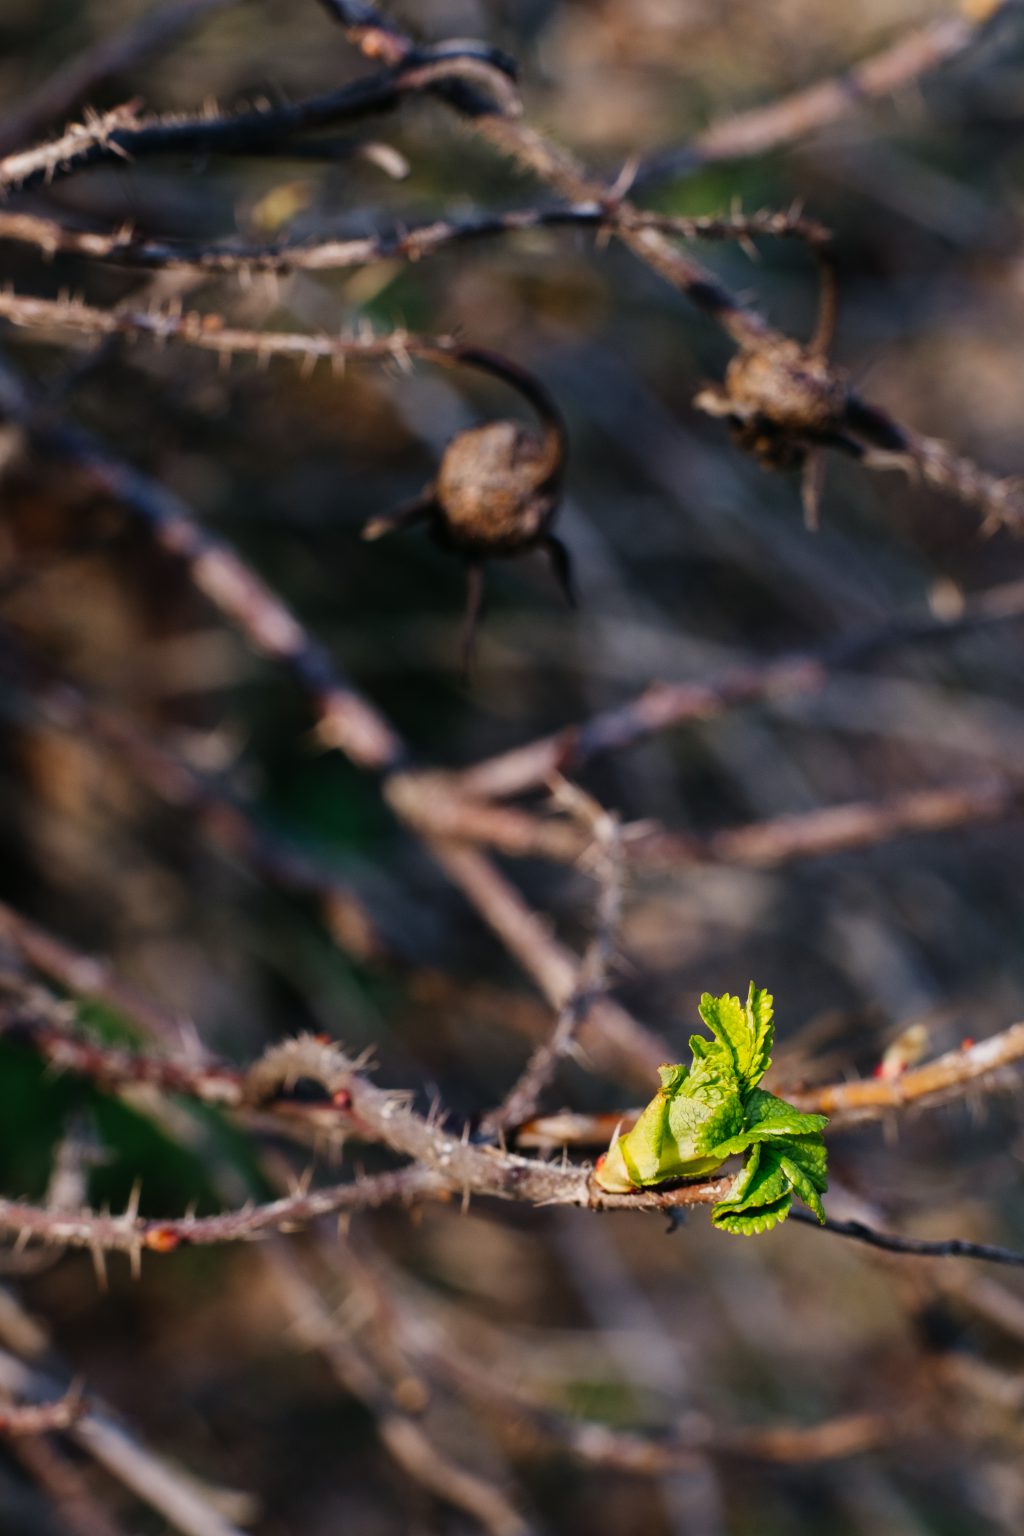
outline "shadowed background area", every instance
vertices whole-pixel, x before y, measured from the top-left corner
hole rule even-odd
[[[1018,5],[735,0],[441,0],[392,10],[393,34],[316,0],[4,1],[0,24],[0,611],[0,1182],[4,1199],[177,1220],[387,1173],[401,1162],[387,1136],[341,1140],[314,1078],[292,1073],[289,1111],[113,1076],[109,1060],[68,1063],[50,1039],[155,1049],[205,1072],[208,1055],[242,1066],[303,1030],[373,1054],[372,1082],[482,1143],[496,1127],[531,1156],[594,1158],[620,1117],[653,1093],[658,1059],[685,1059],[699,994],[769,986],[778,1010],[773,1088],[811,1095],[852,1078],[882,1085],[862,1124],[836,1097],[828,1214],[904,1234],[1024,1247],[1017,1043],[934,1094],[913,1072],[1024,1020],[1024,718],[1021,400],[1024,10]],[[13,1405],[59,1400],[71,1378],[85,1381],[87,1416],[0,1435],[0,1522],[9,1533],[434,1531],[990,1536],[1023,1528],[1024,1293],[1013,1269],[878,1253],[794,1222],[754,1240],[715,1233],[702,1206],[659,1214],[499,1201],[415,1201],[230,1246],[147,1253],[136,1278],[124,1253],[8,1241],[0,1259],[0,1389]],[[781,238],[670,240],[788,337],[814,334],[823,277],[800,217],[831,230],[839,313],[830,355],[886,418],[997,476],[976,495],[915,447],[881,464],[876,439],[827,452],[818,531],[806,527],[798,468],[766,470],[695,397],[722,380],[737,340],[689,281],[668,281],[614,232],[622,201],[671,220],[779,211]],[[518,389],[457,349],[491,349],[541,381],[569,430],[557,531],[572,555],[578,603],[569,607],[542,549],[489,563],[476,664],[462,673],[463,562],[419,526],[367,543],[360,530],[430,485],[452,435],[498,418],[533,423]],[[434,85],[415,82],[375,113],[256,143],[117,153],[22,184],[13,158],[79,122],[100,146],[147,114],[271,112],[413,64],[393,50],[405,24],[425,41],[479,39],[517,60],[524,124],[577,153],[608,198],[584,219],[473,233],[482,216],[586,204],[465,110],[465,93],[513,91],[501,54]],[[543,1041],[553,1045],[520,1112],[488,1118]],[[300,655],[280,598],[324,653]],[[257,253],[331,248],[334,256],[287,262]],[[407,233],[437,220],[448,226],[418,251]]]

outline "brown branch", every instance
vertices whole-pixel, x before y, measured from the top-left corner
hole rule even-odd
[[[105,1005],[139,1029],[141,1033],[173,1050],[184,1051],[194,1057],[201,1053],[194,1027],[187,1019],[160,1009],[145,995],[123,981],[106,962],[75,950],[6,904],[0,902],[0,944],[8,946],[35,970],[75,996],[85,997]]]
[[[434,1444],[419,1421],[409,1412],[403,1411],[353,1337],[339,1326],[296,1261],[276,1247],[269,1254],[272,1275],[290,1316],[291,1330],[301,1343],[320,1352],[343,1389],[362,1403],[373,1415],[378,1435],[396,1464],[431,1494],[474,1518],[493,1536],[526,1536],[529,1528],[504,1493],[476,1473],[453,1461]]]
[[[990,780],[907,792],[882,802],[857,802],[787,815],[708,833],[677,833],[647,821],[624,828],[621,840],[621,859],[630,868],[675,871],[717,863],[769,869],[797,861],[870,848],[901,838],[995,823],[1016,817],[1024,808],[1024,786],[1009,779]],[[401,808],[407,823],[428,835],[490,847],[506,855],[574,864],[587,852],[591,839],[578,824],[466,796],[447,774],[425,773],[393,775],[386,788],[390,804]]]
[[[317,713],[319,735],[324,744],[342,751],[361,767],[378,770],[394,764],[402,756],[402,744],[387,720],[343,677],[326,650],[315,641],[283,601],[229,547],[200,530],[187,507],[163,487],[118,460],[90,436],[74,428],[55,425],[40,418],[31,399],[8,369],[0,369],[0,414],[19,425],[36,449],[80,468],[98,492],[110,496],[144,525],[163,549],[186,566],[193,583],[257,653],[275,660],[290,670]]]
[[[695,1413],[683,1426],[669,1428],[659,1434],[641,1434],[569,1415],[540,1403],[493,1369],[485,1369],[454,1347],[448,1336],[424,1350],[421,1338],[419,1353],[445,1378],[506,1419],[513,1417],[518,1428],[527,1427],[539,1452],[568,1454],[584,1464],[639,1477],[658,1477],[687,1469],[695,1455],[711,1455],[723,1460],[803,1465],[844,1459],[874,1450],[906,1435],[905,1422],[897,1415],[866,1411],[849,1413],[809,1426],[792,1424],[734,1429],[711,1425]]]
[[[159,50],[208,16],[238,0],[178,0],[172,4],[163,4],[147,12],[132,26],[120,33],[103,38],[92,47],[78,54],[37,87],[17,106],[0,117],[0,154],[5,154],[51,123],[59,121],[110,79],[125,72],[150,54]]]
[[[23,1438],[13,1441],[11,1449],[32,1480],[51,1503],[64,1531],[70,1536],[124,1536],[123,1530],[95,1497],[84,1470],[52,1442],[36,1437]]]
[[[312,131],[346,124],[395,108],[405,97],[431,91],[446,95],[452,86],[472,88],[479,104],[491,112],[516,112],[520,105],[507,68],[495,62],[496,53],[476,45],[455,43],[430,50],[412,51],[392,67],[321,96],[282,106],[186,117],[140,117],[132,107],[72,127],[58,139],[0,160],[0,193],[23,192],[64,179],[98,165],[131,162],[167,154],[247,154],[275,150],[285,154],[290,140]]]
[[[66,1430],[75,1443],[95,1462],[184,1536],[243,1536],[237,1526],[229,1522],[217,1509],[213,1490],[208,1490],[196,1477],[179,1471],[173,1464],[152,1452],[131,1434],[98,1403],[92,1400],[83,1413]],[[67,1389],[48,1374],[27,1365],[6,1351],[0,1351],[0,1387],[19,1401],[49,1403]]]
[[[789,1091],[788,1096],[802,1109],[829,1115],[832,1129],[880,1117],[889,1111],[915,1107],[928,1108],[962,1097],[976,1087],[991,1091],[1005,1086],[1024,1059],[1024,1023],[1018,1023],[982,1041],[966,1045],[890,1079],[873,1078]]]
[[[684,147],[660,150],[640,165],[634,186],[645,192],[660,182],[691,174],[710,164],[766,154],[798,141],[860,110],[866,103],[895,94],[964,54],[982,33],[1019,8],[1016,0],[976,7],[972,17],[965,8],[915,29],[846,71],[759,106],[712,123]]]
[[[564,783],[555,793],[575,814],[589,840],[586,851],[599,886],[596,931],[578,967],[574,988],[559,1012],[551,1036],[534,1050],[520,1075],[499,1106],[484,1117],[480,1129],[485,1135],[499,1136],[532,1117],[560,1062],[573,1051],[578,1035],[597,999],[605,994],[622,912],[622,839],[618,820],[576,787]]]
[[[574,995],[578,965],[574,956],[558,941],[491,861],[474,848],[427,838],[425,842],[432,855],[522,967],[531,976],[551,1005],[561,1012]],[[579,1044],[595,1069],[647,1085],[668,1051],[664,1041],[611,999],[602,998],[593,1003],[579,1029]]]
[[[830,1133],[858,1124],[880,1120],[894,1111],[932,1108],[982,1092],[999,1092],[1015,1083],[1024,1059],[1024,1023],[1018,1023],[980,1042],[970,1043],[892,1078],[872,1077],[810,1087],[786,1087],[786,1097],[803,1111],[828,1115]],[[520,1127],[516,1140],[519,1146],[551,1150],[559,1147],[592,1148],[606,1146],[617,1128],[627,1130],[641,1113],[637,1107],[598,1115],[564,1113],[538,1117]]]
[[[129,226],[111,233],[67,227],[53,218],[0,209],[0,239],[36,247],[47,255],[64,252],[125,266],[187,271],[197,275],[346,270],[379,261],[417,261],[452,246],[541,229],[588,228],[600,233],[614,229],[619,215],[612,204],[594,202],[547,208],[529,208],[430,221],[362,237],[274,245],[241,243],[200,246],[138,238]],[[689,240],[734,241],[745,245],[759,238],[798,238],[821,252],[831,239],[827,229],[795,210],[780,212],[764,210],[747,215],[736,213],[715,217],[686,217],[643,212],[634,215],[634,224]]]
[[[85,1411],[85,1404],[80,1386],[74,1384],[62,1397],[46,1403],[0,1403],[0,1435],[14,1437],[45,1435],[52,1432],[65,1431],[80,1420]]]
[[[834,671],[865,663],[910,642],[948,639],[984,626],[1018,621],[1024,614],[1024,582],[1010,582],[966,601],[962,614],[953,619],[930,616],[899,620],[840,639],[816,653],[797,654],[731,671],[709,684],[656,682],[630,700],[585,721],[450,775],[451,789],[476,801],[509,798],[543,786],[554,774],[574,772],[597,755],[629,746],[652,734],[689,722],[709,720],[739,706],[822,691]]]
[[[258,878],[291,895],[313,900],[326,930],[340,947],[362,961],[380,961],[388,950],[367,908],[350,883],[257,823],[252,815],[224,786],[199,772],[141,728],[127,715],[89,697],[79,688],[50,672],[37,658],[27,656],[12,636],[0,626],[0,677],[14,683],[30,700],[32,708],[46,726],[84,738],[128,767],[164,803],[191,816],[198,829],[229,858],[241,860]],[[0,910],[0,934],[5,918]]]

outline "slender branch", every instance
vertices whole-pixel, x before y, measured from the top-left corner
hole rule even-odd
[[[99,1404],[92,1401],[67,1430],[71,1437],[83,1451],[184,1536],[242,1536],[241,1531],[217,1510],[212,1490],[207,1490],[197,1478],[183,1472],[139,1442]],[[0,1351],[0,1387],[21,1401],[50,1402],[65,1390],[61,1384],[45,1373],[27,1365],[6,1351]]]
[[[828,1114],[833,1129],[880,1117],[890,1111],[913,1107],[931,1108],[962,1096],[976,1085],[992,1092],[1006,1085],[1024,1062],[1024,1023],[1017,1023],[989,1038],[963,1046],[890,1079],[879,1077],[790,1091],[788,1096],[805,1111]]]
[[[793,655],[731,671],[709,684],[656,682],[631,700],[582,722],[449,776],[452,788],[475,800],[506,799],[543,786],[553,774],[574,772],[597,755],[629,746],[652,734],[689,722],[713,719],[733,708],[776,698],[822,692],[834,671],[868,663],[906,643],[950,639],[986,626],[1019,621],[1024,615],[1024,582],[1010,582],[967,601],[961,614],[952,620],[932,615],[903,619],[847,636],[811,653]]]
[[[222,245],[199,246],[138,238],[129,226],[109,233],[67,227],[53,218],[0,208],[0,239],[33,246],[50,256],[58,251],[112,262],[120,266],[178,270],[203,275],[226,273],[246,275],[258,272],[329,271],[351,269],[379,261],[417,261],[449,247],[541,229],[590,228],[599,233],[614,229],[618,216],[613,204],[594,202],[544,208],[526,208],[400,226],[369,236],[273,245],[238,242]],[[689,240],[734,241],[745,245],[761,237],[801,239],[820,252],[829,240],[828,230],[794,210],[782,212],[764,210],[747,215],[736,213],[715,217],[680,217],[647,212],[635,215],[635,224]]]
[[[47,330],[95,339],[116,336],[178,342],[222,357],[251,356],[265,362],[279,357],[311,363],[326,359],[344,367],[349,361],[384,361],[406,366],[412,357],[446,367],[465,366],[483,371],[521,388],[540,386],[509,360],[477,348],[466,347],[447,337],[420,337],[399,329],[382,334],[332,335],[321,333],[265,331],[230,327],[219,315],[165,310],[143,312],[120,308],[107,311],[70,298],[50,300],[27,297],[8,290],[0,292],[0,317],[34,336]]]
[[[914,29],[846,71],[749,110],[713,122],[685,146],[660,150],[639,165],[634,185],[642,193],[661,183],[692,174],[710,164],[762,155],[790,145],[862,109],[866,103],[897,93],[963,55],[983,33],[1020,8],[1016,0],[1006,0],[1001,4],[978,8],[973,18],[963,9]]]
[[[28,95],[23,101],[0,117],[0,154],[5,154],[51,123],[57,122],[111,78],[124,73],[147,56],[161,49],[208,16],[238,1],[234,0],[179,0],[148,11],[132,26],[121,32],[101,39],[92,47],[76,55]]]
[[[394,764],[402,756],[402,743],[388,722],[344,679],[327,651],[314,640],[284,602],[229,547],[200,530],[187,507],[161,485],[111,456],[101,444],[80,429],[47,423],[9,369],[0,369],[0,414],[15,422],[38,450],[79,467],[99,492],[110,496],[144,525],[163,549],[186,566],[194,584],[257,653],[272,658],[289,669],[316,712],[322,744],[342,751],[361,767],[378,770]]]
[[[677,833],[647,821],[623,829],[621,859],[630,868],[676,871],[716,863],[762,868],[874,847],[896,839],[994,823],[1017,817],[1024,808],[1024,785],[1001,778],[908,792],[881,802],[856,802],[787,815],[708,833]],[[401,807],[406,821],[426,834],[489,847],[514,857],[541,858],[572,865],[585,854],[591,841],[584,829],[570,821],[535,815],[525,810],[468,797],[445,773],[423,772],[394,775],[386,789],[390,804]]]
[[[20,1437],[44,1435],[53,1432],[64,1431],[80,1420],[86,1409],[80,1386],[72,1385],[64,1395],[52,1401],[44,1403],[0,1403],[0,1436]]]
[[[128,1255],[137,1274],[143,1253],[168,1254],[183,1246],[210,1246],[253,1241],[279,1232],[292,1232],[321,1218],[393,1204],[409,1204],[427,1200],[446,1200],[452,1197],[451,1185],[430,1170],[412,1167],[306,1193],[283,1197],[259,1206],[249,1206],[212,1216],[153,1219],[140,1218],[131,1209],[119,1216],[84,1209],[76,1213],[57,1212],[20,1201],[0,1200],[0,1233],[23,1242],[35,1241],[64,1248],[81,1248],[92,1252],[103,1274],[103,1255],[114,1252]]]
[[[32,1480],[50,1502],[67,1536],[124,1536],[123,1528],[98,1501],[91,1487],[88,1474],[50,1440],[37,1437],[23,1437],[12,1442],[11,1449]]]
[[[34,657],[27,656],[14,638],[0,625],[0,676],[28,695],[33,710],[47,726],[85,738],[129,768],[160,800],[192,817],[198,829],[230,858],[240,860],[258,877],[289,894],[314,901],[321,920],[334,941],[347,952],[364,961],[380,961],[388,949],[363,901],[348,881],[265,828],[220,783],[197,771],[143,730],[130,716],[95,700],[64,679],[56,677]],[[3,933],[4,913],[0,908],[0,929]]]
[[[345,1391],[363,1403],[374,1417],[378,1435],[397,1465],[430,1493],[474,1518],[493,1536],[527,1536],[528,1526],[502,1491],[476,1473],[452,1460],[435,1445],[413,1414],[402,1410],[355,1339],[340,1327],[295,1259],[274,1247],[268,1253],[272,1276],[287,1308],[293,1332],[302,1344],[318,1350]]]
[[[431,50],[411,52],[393,67],[320,96],[282,106],[185,117],[139,117],[132,107],[74,126],[58,139],[0,160],[0,193],[24,192],[62,180],[98,165],[132,162],[158,155],[243,154],[274,148],[285,152],[290,140],[303,134],[352,122],[396,108],[403,98],[425,92],[441,92],[468,81],[479,104],[491,112],[516,112],[520,105],[507,69],[495,62],[494,52],[472,44],[454,44]]]
[[[883,1118],[891,1112],[909,1109],[930,1109],[975,1092],[996,1092],[1015,1083],[1024,1059],[1024,1023],[1016,1023],[986,1039],[964,1045],[891,1078],[872,1077],[810,1087],[786,1087],[786,1096],[804,1112],[828,1114],[830,1132]],[[636,1107],[607,1114],[578,1116],[567,1112],[535,1119],[520,1127],[516,1139],[519,1146],[549,1149],[560,1147],[587,1148],[606,1146],[616,1128],[629,1129],[641,1111]]]
[[[10,946],[34,969],[76,996],[84,996],[107,1006],[137,1027],[142,1034],[160,1042],[170,1049],[189,1053],[194,1060],[199,1052],[196,1031],[187,1019],[160,1009],[145,995],[123,981],[106,962],[75,950],[6,904],[0,902],[0,944]]]
[[[530,1118],[563,1059],[573,1051],[577,1036],[597,999],[605,994],[622,912],[622,839],[618,820],[575,786],[562,785],[559,798],[573,809],[591,841],[587,851],[599,889],[596,931],[579,965],[573,991],[560,1010],[550,1038],[537,1047],[500,1105],[483,1118],[480,1131],[489,1136],[502,1135]]]
[[[552,1006],[561,1012],[572,997],[576,988],[577,963],[573,954],[553,937],[547,927],[493,863],[472,847],[426,838],[425,843],[433,857],[536,984]],[[594,1068],[646,1085],[668,1053],[664,1041],[611,999],[601,998],[593,1003],[579,1028],[579,1043]]]
[[[797,1220],[837,1235],[843,1236],[880,1250],[909,1256],[942,1258],[953,1257],[974,1259],[1012,1267],[1024,1267],[1024,1252],[997,1245],[979,1243],[962,1239],[917,1239],[879,1231],[857,1220],[837,1220],[829,1217],[821,1224],[811,1213],[796,1209],[791,1213]]]
[[[900,1416],[866,1411],[849,1413],[812,1425],[782,1424],[771,1427],[731,1428],[710,1424],[694,1413],[683,1425],[667,1427],[662,1433],[640,1434],[557,1411],[517,1387],[506,1372],[482,1366],[455,1344],[449,1334],[424,1340],[425,1329],[416,1320],[411,1326],[400,1311],[397,1326],[409,1333],[412,1350],[455,1387],[495,1411],[504,1420],[514,1417],[518,1427],[525,1422],[540,1452],[567,1453],[583,1463],[638,1477],[658,1477],[685,1469],[699,1453],[729,1460],[804,1465],[843,1459],[868,1452],[904,1433]]]

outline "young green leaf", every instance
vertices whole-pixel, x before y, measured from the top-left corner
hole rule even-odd
[[[734,996],[702,996],[699,1013],[714,1037],[691,1036],[692,1066],[668,1065],[659,1068],[661,1088],[630,1131],[615,1142],[595,1168],[595,1182],[606,1190],[620,1192],[708,1174],[734,1155],[746,1154],[746,1162],[727,1199],[715,1206],[712,1220],[719,1229],[740,1234],[764,1231],[785,1219],[795,1193],[822,1219],[821,1195],[827,1188],[827,1154],[822,1134],[827,1118],[800,1112],[796,1107],[756,1086],[769,1067],[773,1034],[771,994],[751,984],[745,1006]]]
[[[770,1052],[773,1036],[773,999],[766,989],[758,989],[751,981],[746,1004],[741,1004],[738,997],[726,994],[720,997],[704,994],[700,1001],[699,1010],[701,1017],[731,1062],[733,1070],[744,1090],[753,1089],[770,1066]],[[691,1048],[696,1049],[695,1041],[691,1039]],[[703,1055],[709,1049],[705,1044]]]

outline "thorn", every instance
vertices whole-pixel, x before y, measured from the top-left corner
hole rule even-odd
[[[101,1292],[108,1293],[109,1285],[106,1256],[105,1252],[99,1242],[93,1241],[90,1245],[90,1249],[97,1286]]]
[[[141,1179],[136,1179],[133,1183],[123,1217],[126,1225],[134,1226],[139,1213],[141,1194]]]
[[[807,456],[801,476],[801,498],[804,514],[805,527],[810,531],[817,531],[820,526],[820,511],[825,469],[825,457],[821,451],[812,451]]]

